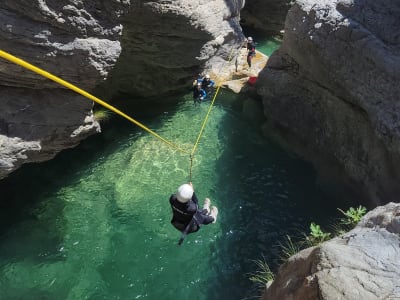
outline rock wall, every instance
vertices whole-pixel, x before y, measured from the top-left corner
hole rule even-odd
[[[291,257],[280,269],[274,281],[264,292],[262,300],[285,299],[319,300],[329,299],[400,299],[400,204],[390,203],[384,206],[378,207],[364,216],[356,228],[342,236],[323,243],[319,246],[306,249]]]
[[[159,94],[187,86],[201,69],[217,70],[218,66],[223,63],[232,47],[236,47],[243,38],[238,21],[239,12],[244,1],[212,0],[205,3],[186,0],[154,1],[112,0],[89,1],[77,0],[1,0],[0,5],[0,48],[56,75],[106,100],[121,94],[147,96]],[[25,163],[50,159],[63,149],[76,146],[79,141],[100,130],[99,124],[93,119],[92,102],[63,88],[52,82],[0,58],[0,180]]]
[[[241,23],[246,26],[250,26],[264,31],[276,34],[280,32],[284,27],[285,18],[290,6],[290,0],[246,0],[245,6],[241,13]]]
[[[239,13],[245,1],[212,0],[205,2],[182,0],[170,0],[168,1],[142,1],[138,8],[132,11],[122,19],[124,28],[121,38],[122,53],[107,82],[103,85],[104,91],[112,91],[116,93],[146,96],[152,96],[187,87],[202,69],[206,69],[214,73],[218,72],[219,68],[228,56],[231,49],[236,48],[244,38],[239,23]]]
[[[400,62],[400,1],[388,0],[378,2],[369,0],[298,0],[290,10],[286,19],[284,40],[281,48],[270,57],[267,67],[259,76],[257,90],[263,101],[265,113],[268,119],[266,130],[272,130],[279,132],[281,141],[288,144],[299,153],[317,164],[322,161],[327,165],[328,173],[334,169],[355,189],[364,192],[364,196],[375,203],[396,201],[400,191],[400,106],[399,98]]]

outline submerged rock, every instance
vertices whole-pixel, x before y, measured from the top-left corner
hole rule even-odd
[[[311,299],[400,299],[400,203],[390,203],[384,206],[378,207],[364,216],[356,228],[344,235],[323,243],[319,246],[306,249],[293,256],[280,268],[276,278],[264,293],[262,300],[283,299]]]
[[[265,114],[268,120],[267,130],[279,132],[281,141],[288,144],[303,156],[321,166],[323,161],[328,173],[335,171],[337,177],[347,178],[346,183],[357,191],[362,191],[364,196],[377,204],[389,201],[397,201],[400,190],[400,104],[398,100],[400,93],[400,37],[398,33],[400,26],[400,2],[393,0],[380,2],[369,0],[356,1],[346,0],[319,1],[313,0],[300,0],[293,5],[287,16],[283,44],[270,58],[267,66],[259,76],[257,90],[263,99]]]

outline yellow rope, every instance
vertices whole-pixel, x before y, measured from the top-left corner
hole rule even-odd
[[[211,111],[221,87],[221,79],[219,82],[215,93],[206,115],[195,143],[191,152],[190,152],[167,140],[162,137],[141,123],[137,121],[111,105],[94,96],[89,93],[66,81],[54,75],[4,51],[0,49],[0,57],[12,62],[34,72],[55,82],[67,88],[72,90],[114,112],[128,120],[141,128],[179,152],[190,155],[189,180],[190,182],[192,179],[192,171],[194,155],[195,152],[202,136]],[[224,67],[226,63],[231,61],[234,47],[233,46],[228,58],[221,67],[220,70]]]
[[[0,57],[19,65],[36,73],[72,90],[114,112],[128,120],[154,136],[174,149],[179,151],[185,154],[190,154],[190,152],[167,140],[162,137],[141,123],[137,121],[111,105],[94,96],[72,84],[56,76],[37,67],[2,50],[0,50]]]
[[[221,86],[221,81],[223,80],[219,80],[216,91],[211,102],[207,113],[204,120],[198,136],[196,141],[191,152],[191,157],[193,157],[200,140],[204,131],[206,123],[207,123],[209,115],[211,111],[214,104],[216,98],[220,90]],[[224,62],[220,69],[221,71],[227,62],[230,62],[232,58],[232,55],[234,47],[233,46],[228,57],[228,60]]]

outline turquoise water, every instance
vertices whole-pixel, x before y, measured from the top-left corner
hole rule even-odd
[[[101,135],[94,136],[83,142],[78,148],[64,151],[50,162],[24,167],[7,179],[0,182],[1,197],[0,228],[0,299],[241,299],[258,295],[256,286],[249,281],[247,273],[255,270],[254,260],[264,257],[274,267],[280,250],[275,246],[288,235],[307,229],[311,220],[323,225],[328,223],[330,217],[337,216],[336,207],[348,207],[346,203],[328,197],[321,192],[316,184],[314,170],[306,163],[289,155],[259,133],[258,125],[248,121],[241,113],[243,99],[223,90],[212,113],[195,157],[193,169],[193,183],[199,198],[209,197],[220,211],[217,223],[203,227],[199,232],[188,236],[181,248],[176,245],[180,235],[170,224],[171,213],[168,199],[178,186],[187,180],[189,163],[188,159],[121,118],[114,116],[105,124]],[[164,137],[177,142],[184,147],[191,148],[208,107],[206,103],[194,108],[190,95],[182,95],[165,103],[145,105],[141,110],[123,104],[124,109]]]

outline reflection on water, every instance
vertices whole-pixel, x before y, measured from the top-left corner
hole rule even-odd
[[[188,179],[189,158],[174,151],[129,123],[116,117],[106,125],[102,134],[86,140],[76,149],[64,151],[51,162],[24,167],[8,179],[0,182],[1,197],[0,266],[0,299],[237,299],[254,296],[256,292],[247,275],[256,266],[251,262],[264,256],[273,267],[279,254],[276,246],[286,235],[306,230],[311,220],[326,225],[329,217],[335,215],[337,206],[345,207],[322,194],[315,184],[315,174],[309,165],[289,155],[260,135],[256,126],[250,125],[236,108],[241,108],[241,99],[223,90],[213,111],[196,154],[193,169],[193,182],[200,199],[208,196],[220,211],[218,222],[202,228],[198,233],[188,236],[181,248],[176,245],[180,235],[170,224],[171,214],[168,199],[176,187]],[[189,95],[183,95],[178,105],[149,105],[138,118],[161,135],[190,149],[196,138],[207,109],[206,104],[194,107]]]

